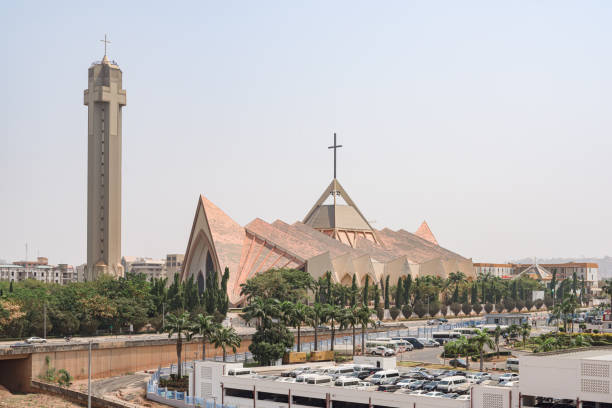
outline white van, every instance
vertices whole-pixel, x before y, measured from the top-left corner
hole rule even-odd
[[[466,377],[462,376],[453,376],[447,377],[441,379],[437,386],[436,390],[439,391],[449,393],[460,391],[465,391],[469,386]]]
[[[519,359],[515,358],[508,358],[506,361],[506,369],[508,370],[519,371]]]
[[[355,377],[340,377],[335,380],[334,385],[338,387],[339,387],[359,386],[358,385],[362,381]]]
[[[253,371],[249,368],[230,368],[227,373],[228,376],[233,376],[252,375]]]
[[[332,377],[328,375],[314,375],[312,376],[311,376],[306,379],[306,383],[311,384],[327,384],[332,382]]]
[[[296,376],[296,383],[306,383],[307,379],[314,376],[315,376],[319,375],[315,373],[307,373],[303,374],[300,374]]]
[[[326,369],[321,373],[331,376],[338,376],[343,375],[350,374],[354,372],[354,367],[351,365],[341,365],[343,366],[339,366],[331,367]]]
[[[399,377],[399,371],[397,370],[382,370],[384,371],[379,371],[370,376],[366,378],[366,380],[378,385],[379,384],[383,381],[390,378]]]

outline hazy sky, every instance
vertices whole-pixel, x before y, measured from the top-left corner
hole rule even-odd
[[[102,38],[107,32],[111,41],[109,56],[120,64],[127,96],[123,133],[123,254],[156,257],[185,250],[199,193],[204,194],[242,225],[256,218],[293,222],[302,219],[332,178],[332,154],[327,148],[335,131],[344,147],[339,153],[338,178],[375,228],[416,230],[425,218],[442,245],[476,261],[503,261],[526,256],[599,256],[612,253],[612,156],[611,73],[612,3],[603,1],[435,1],[361,2],[351,1],[136,2],[3,2],[0,6],[0,36],[2,92],[0,106],[0,259],[23,259],[26,241],[32,258],[38,252],[52,263],[84,263],[86,256],[87,109],[82,103],[89,65],[103,56]]]

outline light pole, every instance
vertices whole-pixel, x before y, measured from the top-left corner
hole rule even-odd
[[[162,303],[162,331],[165,326],[165,303]]]
[[[43,313],[44,317],[43,328],[43,338],[46,339],[46,299],[43,303]]]
[[[88,408],[91,408],[91,362],[92,344],[92,340],[89,341],[88,360]]]

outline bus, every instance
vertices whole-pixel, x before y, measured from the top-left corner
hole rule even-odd
[[[383,346],[393,350],[397,353],[398,352],[400,352],[399,347],[397,343],[397,341],[393,340],[379,339],[375,339],[377,340],[370,340],[366,341],[366,353],[371,354],[371,352],[379,346]]]
[[[455,340],[460,338],[461,334],[455,331],[439,331],[441,332],[436,332],[432,333],[432,338],[440,344],[442,345],[446,343],[447,342]]]
[[[469,338],[476,334],[476,330],[478,330],[478,328],[470,327],[465,327],[463,328],[459,328],[453,329],[453,331],[458,333]]]

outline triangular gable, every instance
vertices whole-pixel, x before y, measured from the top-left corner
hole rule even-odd
[[[422,223],[415,233],[415,235],[419,236],[419,237],[428,241],[436,245],[439,245],[434,235],[428,225],[426,221],[423,221]]]

